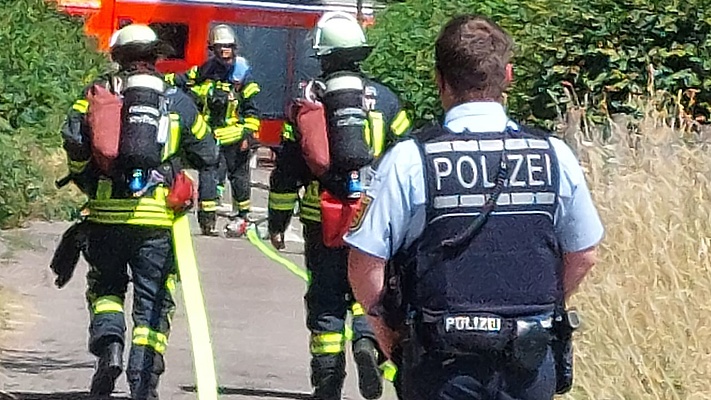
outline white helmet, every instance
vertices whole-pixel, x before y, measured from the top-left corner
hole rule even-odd
[[[210,32],[208,42],[209,46],[213,46],[218,44],[223,45],[237,45],[237,41],[236,36],[233,29],[229,25],[223,24],[219,24],[212,28]]]
[[[112,50],[116,48],[130,44],[147,44],[145,45],[153,44],[158,42],[158,36],[149,26],[138,24],[130,24],[120,29],[113,34],[110,40],[109,45]]]
[[[314,37],[313,48],[318,56],[324,56],[330,54],[335,50],[340,49],[352,49],[369,47],[363,30],[355,17],[350,14],[343,12],[327,12],[319,19],[314,32]]]

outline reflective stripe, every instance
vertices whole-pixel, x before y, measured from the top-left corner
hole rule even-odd
[[[207,212],[215,212],[217,209],[217,202],[213,200],[208,200],[210,201],[201,201],[199,205],[200,210]]]
[[[179,114],[170,113],[170,127],[169,140],[163,148],[163,154],[162,161],[164,161],[176,153],[177,153],[180,139],[180,118]]]
[[[254,82],[250,82],[252,83],[247,84],[242,91],[242,94],[245,99],[247,99],[255,95],[260,92],[260,88],[258,84]]]
[[[293,131],[293,127],[290,123],[286,122],[285,122],[282,127],[282,131],[281,135],[284,141],[295,141],[295,136]]]
[[[170,84],[171,85],[175,85],[175,73],[169,73],[164,75],[164,81]]]
[[[298,198],[298,193],[279,193],[269,192],[269,209],[280,211],[293,211],[296,202]]]
[[[100,179],[97,186],[96,196],[97,200],[108,200],[111,198],[112,190],[112,181],[104,179]]]
[[[81,161],[69,160],[68,162],[68,166],[70,173],[76,174],[81,173],[85,169],[89,162],[88,160],[86,161]]]
[[[171,227],[173,223],[174,215],[173,211],[166,206],[165,199],[167,188],[160,187],[155,190],[155,198],[107,199],[102,199],[90,200],[87,204],[88,214],[87,219],[93,222],[115,224],[146,225],[151,226]]]
[[[383,114],[374,110],[369,113],[369,120],[372,127],[371,133],[372,135],[372,142],[371,146],[374,151],[374,156],[377,157],[381,154],[384,147],[385,135],[385,126]]]
[[[244,127],[253,131],[258,131],[260,127],[261,123],[259,119],[254,117],[245,117]]]
[[[404,110],[401,110],[396,116],[390,126],[391,130],[396,136],[400,136],[406,132],[411,126],[411,122],[407,114]]]
[[[354,317],[357,316],[361,316],[365,315],[362,305],[356,302],[352,305],[351,309]]]
[[[306,206],[302,206],[299,214],[301,219],[303,220],[315,222],[321,222],[321,214],[320,209],[316,209]]]
[[[206,98],[212,87],[212,82],[208,80],[203,83],[199,85],[193,86],[191,90],[201,98],[203,99]]]
[[[230,144],[241,139],[243,135],[244,126],[240,125],[241,126],[230,126],[214,129],[215,138],[223,145]]]
[[[177,275],[175,274],[169,274],[166,280],[165,288],[170,292],[171,297],[175,297],[175,295],[177,284]]]
[[[78,100],[73,104],[72,109],[82,114],[86,114],[88,110],[88,106],[89,104],[87,100],[81,99],[79,100]]]
[[[383,378],[388,381],[390,382],[394,382],[398,370],[395,364],[389,360],[380,365],[380,368],[383,374]]]
[[[311,341],[310,350],[312,354],[338,354],[344,352],[344,336],[340,333],[323,333],[319,334],[311,334]]]
[[[250,200],[246,200],[244,201],[239,202],[235,201],[233,203],[235,208],[240,211],[247,211],[249,210],[251,205],[251,201]]]
[[[200,140],[206,135],[208,130],[208,126],[205,120],[201,114],[197,114],[196,118],[191,129],[191,131],[196,138]]]
[[[117,296],[110,295],[108,296],[103,296],[96,299],[92,304],[92,310],[95,315],[111,313],[121,313],[124,311],[123,306],[123,300]]]
[[[193,66],[186,74],[189,79],[195,79],[197,76],[198,71],[198,67],[197,66]]]
[[[237,113],[238,102],[236,101],[229,101],[227,107],[226,114],[225,114],[228,119],[228,123],[229,125],[231,119],[236,121]]]
[[[133,335],[132,344],[139,346],[150,347],[160,354],[164,354],[168,343],[168,339],[166,335],[162,333],[153,330],[148,327],[142,326],[138,326],[133,329]]]

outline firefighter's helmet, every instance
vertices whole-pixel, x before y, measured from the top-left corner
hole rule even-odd
[[[366,36],[357,19],[350,14],[343,12],[326,12],[319,20],[313,34],[313,48],[316,52],[316,56],[327,56],[337,50],[344,49],[349,49],[372,48],[367,43]]]
[[[220,24],[213,27],[210,32],[208,42],[208,46],[222,45],[226,45],[237,46],[237,39],[233,29],[228,25],[224,24]]]
[[[130,24],[114,32],[110,40],[109,46],[113,50],[119,47],[130,45],[149,45],[157,43],[159,39],[156,33],[148,25],[134,24]]]

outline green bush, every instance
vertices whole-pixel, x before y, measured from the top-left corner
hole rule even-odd
[[[707,116],[710,102],[711,38],[707,35],[711,29],[711,20],[702,1],[598,0],[587,2],[572,0],[408,0],[391,6],[375,17],[377,21],[367,34],[377,48],[366,64],[367,69],[387,83],[415,108],[417,118],[427,120],[441,114],[433,78],[434,41],[443,24],[452,16],[462,13],[479,13],[490,17],[502,25],[516,41],[515,82],[509,93],[508,106],[518,119],[548,126],[562,114],[575,98],[597,122],[607,113],[636,113],[640,111],[631,99],[654,88],[676,95],[681,90],[692,88],[699,90],[691,109],[695,115]],[[571,93],[565,94],[563,82],[568,86]],[[653,75],[649,74],[649,65],[653,66]]]
[[[57,149],[61,143],[59,130],[67,112],[85,84],[109,65],[105,56],[94,51],[94,47],[83,34],[83,21],[57,11],[55,5],[41,0],[18,0],[4,3],[0,16],[0,42],[4,50],[0,53],[0,150],[0,227],[14,226],[31,215],[50,217],[58,210],[65,214],[67,207],[51,198],[55,192],[52,187],[53,173],[65,173],[51,169],[56,165]]]

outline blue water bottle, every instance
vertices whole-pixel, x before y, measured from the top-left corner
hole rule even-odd
[[[145,186],[145,182],[143,171],[140,169],[133,169],[129,183],[129,189],[134,193],[139,192]]]
[[[349,193],[348,198],[355,199],[360,198],[361,194],[362,188],[359,171],[352,171],[349,178],[348,185],[348,191]]]

